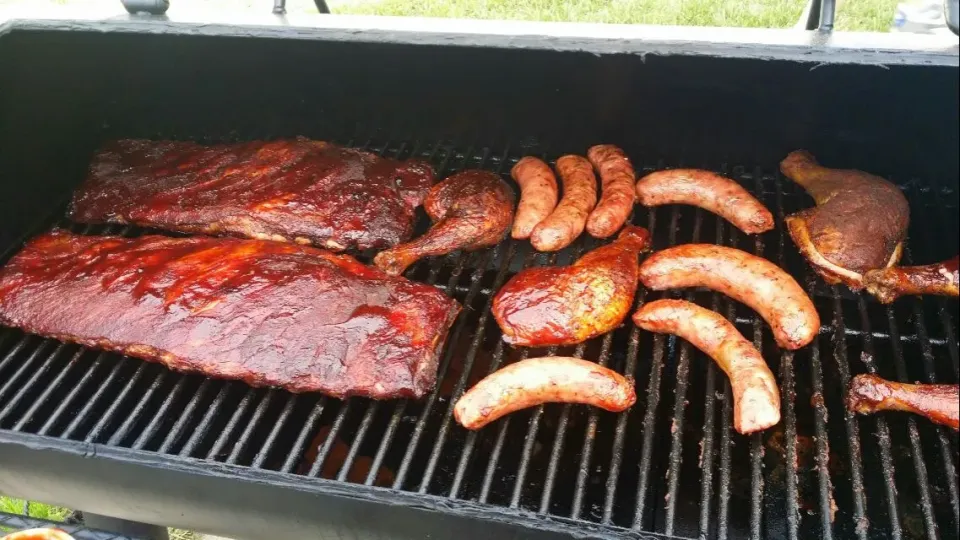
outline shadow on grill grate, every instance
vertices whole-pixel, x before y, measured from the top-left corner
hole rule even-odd
[[[450,335],[441,364],[439,389],[422,401],[335,400],[316,395],[299,395],[169,372],[159,366],[0,329],[0,428],[422,493],[679,536],[800,538],[821,537],[869,538],[873,525],[899,539],[958,535],[957,434],[901,414],[859,419],[844,411],[841,396],[852,373],[871,371],[902,380],[956,382],[958,375],[957,302],[936,298],[904,300],[889,308],[864,297],[817,282],[781,227],[759,238],[746,237],[711,214],[690,207],[638,208],[632,221],[652,230],[655,249],[695,241],[726,244],[767,257],[792,272],[811,292],[825,325],[813,345],[793,353],[778,350],[766,325],[746,308],[706,291],[640,292],[636,304],[666,296],[685,297],[726,314],[764,353],[779,380],[783,395],[783,422],[767,432],[744,438],[732,431],[730,388],[711,360],[673,337],[647,334],[629,324],[579,347],[524,351],[504,345],[489,310],[492,295],[516,270],[533,265],[567,264],[598,243],[584,237],[563,254],[533,253],[527,244],[510,241],[480,253],[459,253],[418,263],[407,275],[445,290],[466,306]],[[620,415],[569,405],[547,405],[512,415],[479,432],[466,432],[451,419],[454,399],[488,372],[521,358],[555,353],[583,356],[636,378],[638,405]],[[944,258],[957,244],[957,193],[903,185],[913,206],[911,248],[925,261]],[[505,174],[522,152],[368,141],[365,146],[394,157],[428,157],[444,175],[477,166]],[[795,185],[767,172],[739,167],[723,170],[753,190],[780,216],[811,204]],[[80,226],[63,222],[59,224],[87,234],[143,234],[135,228]]]

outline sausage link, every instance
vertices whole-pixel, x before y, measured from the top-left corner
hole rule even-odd
[[[649,256],[640,266],[640,280],[646,287],[657,290],[691,287],[705,287],[725,294],[749,306],[771,325],[776,342],[783,348],[794,350],[809,344],[820,330],[820,319],[810,298],[792,277],[770,261],[733,248],[706,244],[688,244],[666,249]]]
[[[739,333],[732,324],[719,314],[686,301],[668,299],[655,301],[644,305],[633,316],[634,323],[642,329],[655,332],[674,334],[689,342],[712,358],[729,377],[733,395],[734,427],[740,434],[747,434],[766,429],[780,422],[780,394],[773,374],[757,349]]]
[[[697,206],[722,217],[747,234],[756,234],[768,231],[774,228],[774,218],[770,211],[737,182],[709,171],[693,169],[672,169],[652,173],[640,179],[635,186],[639,202],[645,206],[657,206],[671,204],[683,204]]]
[[[476,430],[505,415],[522,409],[550,402],[576,403],[592,405],[613,412],[620,412],[632,406],[637,401],[633,382],[619,374],[593,362],[571,357],[544,357],[524,360],[509,365],[486,377],[462,396],[455,405],[454,414],[457,421],[467,429]]]
[[[567,155],[557,159],[556,168],[563,184],[563,195],[555,210],[535,227],[530,238],[531,244],[539,251],[556,251],[568,246],[576,240],[583,231],[590,212],[597,203],[597,182],[590,162],[581,156]]]
[[[600,201],[588,218],[586,226],[588,233],[597,238],[607,238],[617,232],[624,224],[632,211],[635,200],[635,172],[627,156],[619,147],[612,145],[595,145],[588,150],[588,158],[600,174],[602,189]]]
[[[529,238],[535,226],[552,213],[557,204],[558,196],[558,188],[555,176],[548,164],[534,157],[527,156],[518,161],[511,170],[511,175],[521,189],[521,197],[513,224],[511,235],[514,239],[524,239]]]

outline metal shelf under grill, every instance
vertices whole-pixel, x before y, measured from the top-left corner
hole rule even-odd
[[[875,538],[943,538],[960,535],[956,433],[903,414],[858,418],[842,408],[843,391],[852,374],[871,370],[897,380],[958,381],[957,303],[953,300],[911,297],[890,307],[816,280],[784,232],[782,216],[811,204],[798,188],[772,171],[736,166],[719,168],[753,190],[779,217],[776,231],[749,238],[711,214],[689,207],[635,208],[633,222],[651,229],[655,249],[696,241],[735,246],[767,258],[787,269],[811,292],[824,324],[814,344],[795,352],[778,350],[766,325],[745,307],[709,291],[638,292],[635,305],[661,297],[683,297],[724,313],[764,354],[781,384],[784,421],[769,431],[746,438],[732,431],[730,387],[710,359],[674,337],[645,333],[627,322],[616,331],[576,347],[521,349],[505,345],[490,314],[491,295],[520,267],[568,263],[600,242],[585,237],[561,254],[538,254],[525,243],[509,240],[492,249],[421,261],[406,276],[441,288],[466,306],[451,333],[441,360],[438,390],[421,401],[337,400],[173,373],[160,366],[0,328],[0,430],[129,449],[193,463],[222,464],[282,473],[292,478],[317,477],[408,492],[432,501],[468,501],[516,513],[571,519],[614,535],[632,531],[701,538]],[[626,413],[614,414],[578,406],[551,404],[515,414],[477,432],[466,432],[451,417],[453,402],[475,378],[523,357],[554,353],[583,356],[636,378],[638,403]],[[902,185],[913,207],[910,247],[927,255],[957,244],[957,193],[908,181]],[[402,141],[344,140],[389,155],[427,157],[444,174],[479,166],[506,175],[522,151]],[[62,221],[57,224],[85,234],[143,234],[139,229],[115,226],[81,226]],[[669,163],[631,156],[649,167],[710,165]]]

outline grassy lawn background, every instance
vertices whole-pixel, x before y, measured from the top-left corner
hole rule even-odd
[[[757,0],[741,1],[719,0],[432,0],[327,0],[335,13],[489,19],[510,19],[540,21],[562,21],[637,24],[741,27],[787,28],[796,24],[806,4],[803,0]],[[897,0],[850,0],[840,1],[835,24],[839,30],[870,31],[887,31],[891,24]]]
[[[792,27],[797,21],[805,5],[805,0],[497,0],[326,0],[335,14],[351,14],[523,20],[736,27]],[[897,0],[839,0],[836,21],[838,30],[887,32],[891,24]],[[273,3],[267,0],[180,0],[172,2],[171,14],[178,9],[239,10],[255,10],[268,13]],[[0,0],[0,7],[56,7],[66,5],[94,6],[114,10],[121,10],[118,0]],[[316,13],[313,0],[287,0],[288,11],[292,13]]]

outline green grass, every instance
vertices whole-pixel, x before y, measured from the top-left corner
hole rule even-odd
[[[353,14],[491,19],[669,25],[784,28],[796,25],[805,5],[804,0],[756,0],[741,2],[732,2],[727,0],[429,0],[332,0],[334,13]],[[897,0],[849,0],[840,4],[836,18],[838,29],[866,31],[888,31]]]
[[[785,28],[795,26],[807,0],[486,0],[327,0],[335,14],[352,14],[547,21],[704,26]],[[838,0],[836,23],[838,30],[873,31],[885,32],[889,29],[897,0]],[[219,11],[265,11],[265,0],[191,0],[188,7]],[[0,0],[0,6],[45,6],[78,5],[86,7],[99,6],[120,9],[118,0]],[[316,13],[312,0],[287,0],[288,10],[292,13]]]
[[[31,502],[29,506],[29,514],[31,517],[53,521],[61,521],[71,512],[67,509],[36,502]],[[21,499],[11,498],[0,496],[0,511],[16,514],[22,514],[25,501]]]
[[[888,31],[893,21],[894,9],[899,2],[895,0],[871,0],[863,1],[853,0],[840,3],[836,16],[836,29],[846,31],[879,31],[884,32]]]
[[[57,522],[63,521],[70,512],[68,509],[36,502],[31,502],[29,506],[29,515],[32,517]],[[0,511],[15,514],[22,514],[25,500],[0,496]],[[199,540],[202,536],[190,531],[186,531],[172,528],[168,530],[170,540]]]
[[[334,8],[336,13],[489,19],[507,19],[541,21],[567,21],[605,23],[716,26],[787,27],[796,22],[804,6],[803,2],[792,0],[770,0],[739,2],[719,0],[524,0],[375,0],[368,2],[351,3]]]

